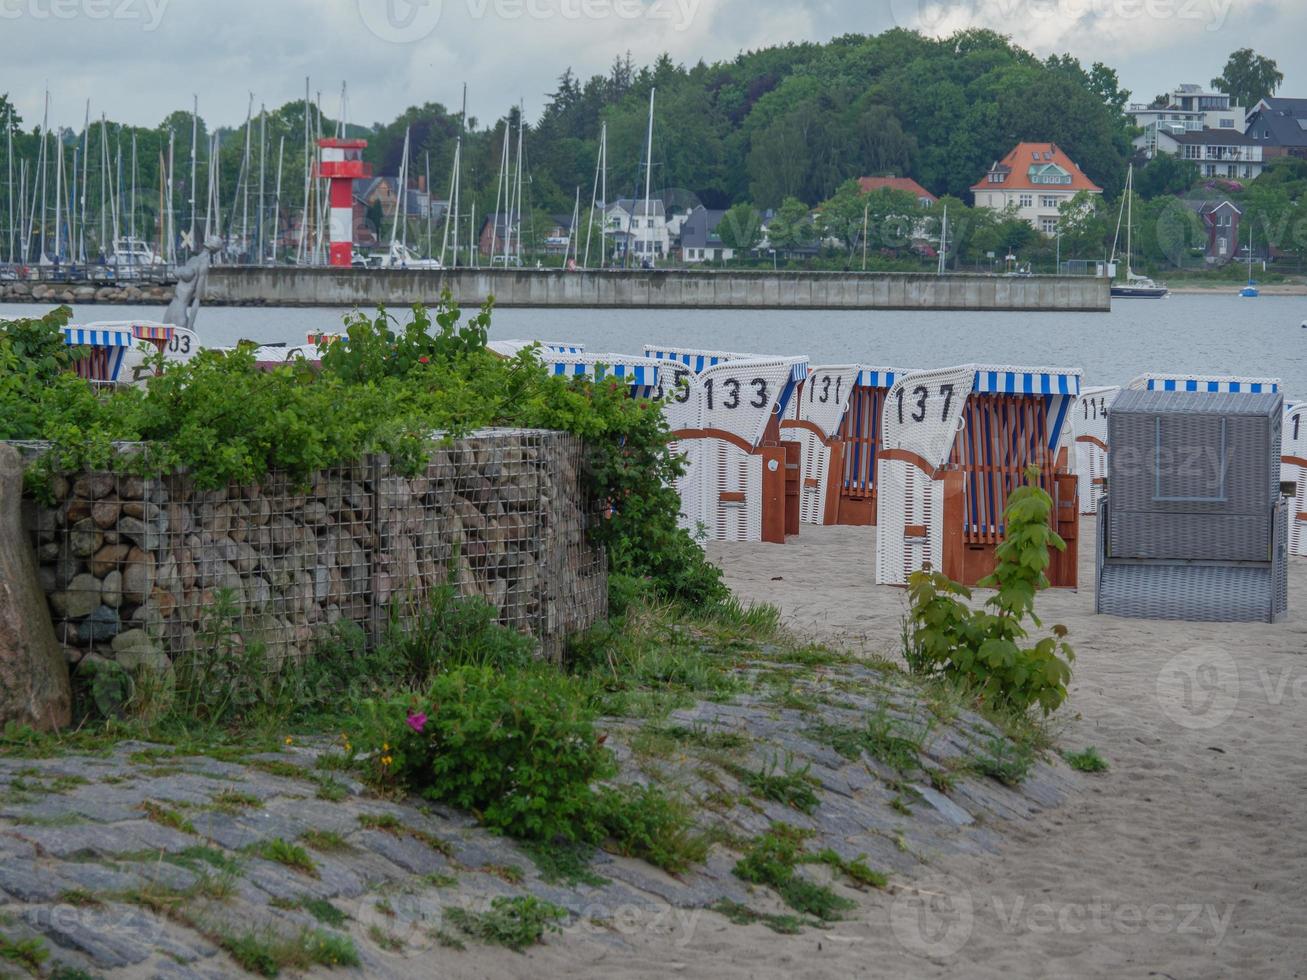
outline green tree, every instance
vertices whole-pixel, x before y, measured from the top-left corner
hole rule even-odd
[[[849,180],[840,186],[835,195],[819,206],[819,226],[823,236],[835,239],[843,244],[851,258],[863,241],[864,227],[869,226],[869,195],[863,193],[857,180]]]
[[[1189,190],[1200,179],[1200,173],[1197,163],[1170,154],[1160,153],[1135,174],[1135,186],[1140,196],[1147,200],[1164,195],[1180,195]]]
[[[809,245],[815,239],[815,230],[807,206],[797,198],[789,197],[781,204],[768,226],[767,235],[771,247],[780,252]]]
[[[762,239],[761,215],[751,204],[739,203],[727,210],[718,226],[717,231],[724,245],[741,254],[749,252],[756,248]]]
[[[1240,48],[1230,55],[1221,75],[1211,81],[1212,87],[1231,96],[1233,102],[1248,109],[1252,108],[1262,99],[1274,94],[1282,83],[1284,76],[1279,70],[1275,61],[1260,55],[1250,48]]]
[[[1103,255],[1110,233],[1107,220],[1103,212],[1101,195],[1093,195],[1086,191],[1080,191],[1069,200],[1060,205],[1058,225],[1062,241],[1061,252],[1063,258],[1097,258]]]

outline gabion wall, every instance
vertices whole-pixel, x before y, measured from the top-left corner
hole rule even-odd
[[[308,488],[281,478],[214,491],[199,491],[184,472],[145,478],[97,471],[56,479],[54,506],[29,504],[41,580],[60,639],[72,664],[91,654],[115,659],[129,669],[164,656],[174,659],[213,634],[215,602],[226,595],[234,605],[231,625],[244,644],[261,643],[274,658],[307,656],[323,629],[348,619],[376,637],[385,627],[394,599],[415,599],[452,578],[463,595],[483,597],[497,609],[501,623],[538,637],[546,655],[554,656],[566,635],[584,629],[607,614],[605,554],[585,541],[591,513],[581,481],[582,444],[565,433],[528,430],[486,430],[434,450],[425,474],[402,477],[382,455],[319,474]]]

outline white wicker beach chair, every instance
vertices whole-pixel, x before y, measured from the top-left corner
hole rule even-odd
[[[660,386],[660,374],[665,365],[650,359],[614,353],[594,354],[563,354],[554,352],[544,356],[547,370],[556,377],[587,377],[597,381],[611,380],[629,385],[631,397],[644,398],[655,398]]]
[[[937,371],[913,373],[895,382],[885,401],[877,466],[877,582],[904,585],[908,575],[929,561],[933,567],[966,584],[975,584],[992,566],[992,549],[1005,538],[1003,515],[1008,495],[1024,481],[1027,466],[1038,468],[1040,484],[1054,497],[1056,527],[1068,543],[1067,551],[1057,556],[1048,574],[1054,584],[1074,586],[1077,528],[1075,481],[1062,454],[1071,406],[1080,395],[1080,370],[971,365]]]
[[[1290,554],[1307,558],[1307,402],[1296,401],[1286,409],[1282,439],[1281,480],[1296,484],[1294,496],[1290,506],[1288,544]]]
[[[674,361],[688,368],[696,374],[725,361],[752,358],[758,355],[734,352],[715,351],[669,345],[657,345],[651,344],[644,347],[644,357],[662,361]]]
[[[878,486],[876,564],[877,584],[905,585],[910,574],[928,564],[937,569],[943,568],[943,483],[940,471],[952,449],[975,378],[974,365],[939,370],[909,373],[895,381],[883,406],[876,478]]]
[[[1102,386],[1083,389],[1077,404],[1073,407],[1070,430],[1074,439],[1073,447],[1075,472],[1078,480],[1080,510],[1081,514],[1096,514],[1104,492],[1108,470],[1108,418],[1111,405],[1121,390],[1119,386]]]
[[[792,399],[792,406],[781,426],[783,436],[800,443],[801,461],[800,519],[802,523],[819,525],[834,522],[833,508],[827,508],[833,494],[838,496],[843,458],[839,453],[839,473],[832,473],[833,442],[852,400],[861,372],[860,364],[813,366],[798,398]]]
[[[65,345],[73,347],[89,347],[89,354],[75,362],[73,366],[75,373],[96,385],[112,385],[129,379],[124,373],[123,368],[129,352],[142,342],[131,329],[130,323],[117,321],[91,323],[84,326],[66,326],[62,330]]]
[[[576,343],[564,342],[551,342],[514,339],[487,342],[487,349],[503,357],[508,358],[514,357],[525,348],[534,344],[538,344],[543,355],[555,354],[564,355],[584,354],[586,350],[585,345]]]

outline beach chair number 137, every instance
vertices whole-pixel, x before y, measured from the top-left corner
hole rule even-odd
[[[934,397],[929,387],[925,385],[918,385],[910,390],[900,387],[897,391],[897,413],[899,425],[909,420],[920,423],[926,420],[929,404],[933,399],[943,398],[941,422],[947,422],[954,399],[954,384],[940,384]],[[905,415],[905,402],[908,410]]]

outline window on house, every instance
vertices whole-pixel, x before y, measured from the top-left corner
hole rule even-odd
[[[1234,119],[1222,118],[1220,121],[1220,128],[1234,128]]]
[[[1028,208],[1033,206],[1033,195],[1029,194],[1021,194],[1019,200],[1019,206],[1023,208]]]
[[[1223,237],[1217,237],[1217,251],[1219,255],[1223,256],[1227,254],[1228,244],[1227,238]]]
[[[1058,228],[1058,223],[1057,218],[1045,217],[1041,219],[1041,231],[1046,235],[1056,235]]]
[[[1058,198],[1051,195],[1041,195],[1040,200],[1040,207],[1045,208],[1057,208],[1059,203]]]

